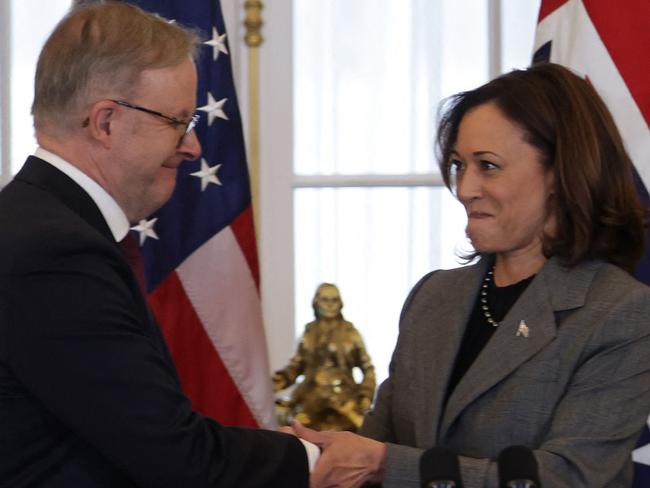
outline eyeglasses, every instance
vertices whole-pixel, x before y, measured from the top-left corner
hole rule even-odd
[[[184,121],[172,116],[169,116],[164,114],[147,108],[132,104],[123,100],[116,100],[110,99],[110,101],[122,106],[150,114],[161,118],[167,121],[175,128],[180,127],[184,127],[184,131],[180,138],[176,147],[180,147],[183,143],[184,139],[195,127],[200,119],[200,115],[194,114],[188,121]]]

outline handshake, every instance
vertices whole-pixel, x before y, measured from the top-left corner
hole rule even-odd
[[[295,421],[288,427],[282,427],[281,431],[294,435],[303,440],[316,445],[320,450],[320,454],[310,475],[310,488],[357,488],[369,483],[381,483],[386,452],[386,446],[381,442],[349,432],[324,431],[320,432],[310,429]]]

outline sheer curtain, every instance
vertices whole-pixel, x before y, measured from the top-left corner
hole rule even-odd
[[[436,170],[431,151],[436,109],[440,99],[457,92],[477,86],[488,80],[488,2],[484,0],[334,0],[326,2],[296,0],[294,6],[296,134],[294,170],[298,174],[388,174],[427,173]],[[505,44],[514,48],[504,49],[504,61],[521,65],[521,49],[529,52],[534,32],[534,18],[529,19],[528,31],[521,32],[521,19],[505,8],[503,17],[511,29],[504,32]],[[521,44],[519,37],[527,34],[530,40]]]
[[[503,50],[501,64],[507,68],[528,65],[534,34],[537,6],[532,2],[502,2],[501,25],[508,26],[508,34],[489,32],[488,9],[495,6],[487,0],[332,0],[325,2],[294,0],[294,173],[296,180],[308,179],[294,188],[295,310],[297,337],[313,315],[310,304],[316,285],[325,280],[339,285],[345,305],[344,314],[361,332],[377,369],[378,381],[384,378],[397,335],[399,312],[409,289],[429,270],[459,266],[457,251],[470,248],[464,236],[465,217],[462,208],[441,184],[433,149],[437,108],[441,98],[480,85],[489,79],[489,34],[501,35]],[[429,180],[423,184],[416,178],[428,174]],[[521,3],[530,3],[522,13]]]

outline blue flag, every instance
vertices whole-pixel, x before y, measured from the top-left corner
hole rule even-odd
[[[228,39],[219,2],[206,0],[133,0],[133,4],[198,32],[203,41],[196,65],[198,73],[197,112],[202,117],[195,130],[204,151],[199,161],[185,161],[178,170],[176,190],[170,200],[157,214],[133,227],[139,235],[149,301],[164,334],[178,370],[184,390],[192,400],[195,409],[227,425],[274,427],[273,400],[259,294],[259,277],[246,155],[230,60]]]

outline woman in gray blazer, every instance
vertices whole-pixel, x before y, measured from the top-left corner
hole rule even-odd
[[[631,452],[650,411],[650,289],[629,275],[643,253],[645,210],[638,200],[632,176],[632,165],[610,114],[591,84],[559,65],[543,64],[502,76],[478,88],[452,97],[444,108],[438,134],[440,166],[446,183],[468,212],[467,234],[476,252],[469,256],[477,264],[455,270],[434,272],[421,279],[406,301],[400,320],[400,333],[387,380],[379,388],[373,410],[367,414],[360,436],[348,433],[317,433],[296,425],[294,431],[324,449],[312,478],[312,486],[359,486],[370,481],[386,487],[420,487],[419,460],[425,448],[444,446],[458,455],[465,488],[498,487],[497,456],[507,446],[523,445],[533,450],[544,487],[629,487],[632,477]]]

